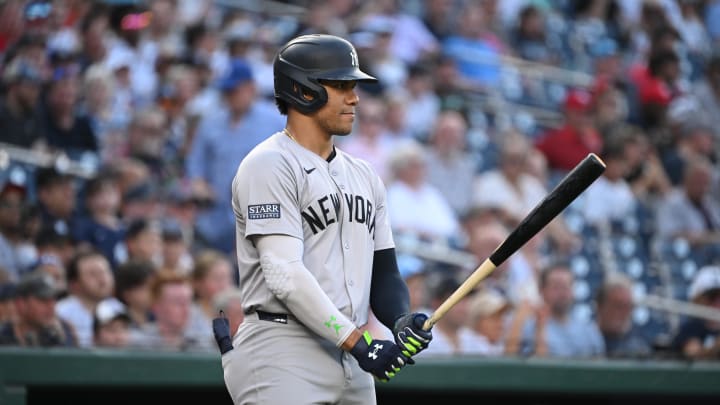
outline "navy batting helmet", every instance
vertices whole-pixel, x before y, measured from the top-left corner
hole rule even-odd
[[[283,100],[305,114],[318,110],[327,102],[327,93],[318,80],[367,81],[374,83],[377,79],[361,71],[359,67],[357,52],[351,43],[346,40],[336,36],[323,34],[313,34],[300,36],[291,40],[281,48],[274,60],[274,89],[276,98]],[[315,96],[309,99],[302,95],[309,93]]]

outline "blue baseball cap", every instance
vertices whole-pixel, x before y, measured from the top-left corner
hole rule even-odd
[[[618,44],[615,40],[606,37],[592,43],[589,48],[589,52],[592,57],[598,58],[612,56],[618,54],[619,50]]]
[[[220,90],[225,91],[232,90],[238,86],[254,79],[250,65],[242,59],[234,59],[231,63],[229,68],[224,77],[219,80],[217,86]]]

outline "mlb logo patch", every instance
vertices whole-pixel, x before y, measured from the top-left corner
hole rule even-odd
[[[270,203],[266,204],[250,205],[248,207],[248,220],[259,219],[279,219],[281,216],[280,204]]]

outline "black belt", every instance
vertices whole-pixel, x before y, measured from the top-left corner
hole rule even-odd
[[[272,313],[258,310],[254,311],[257,313],[258,319],[266,321],[274,322],[278,323],[287,324],[288,322],[288,314]]]

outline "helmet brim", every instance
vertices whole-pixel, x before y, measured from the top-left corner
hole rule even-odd
[[[310,74],[312,76],[317,79],[347,81],[378,82],[378,79],[362,71],[356,67],[352,68],[347,68],[321,72],[316,75]]]

